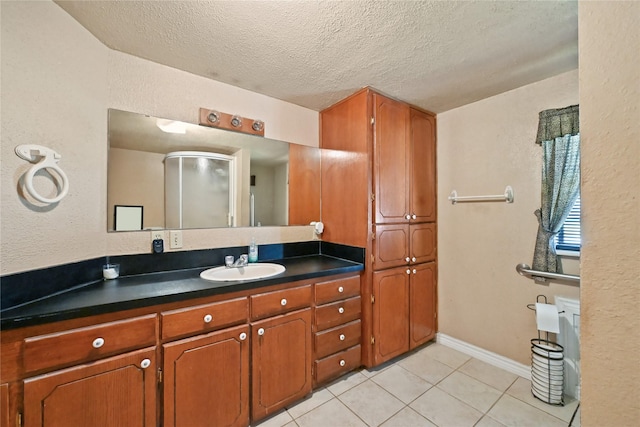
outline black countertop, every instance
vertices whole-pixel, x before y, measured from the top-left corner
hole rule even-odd
[[[200,278],[200,273],[208,268],[216,266],[192,268],[172,271],[124,276],[117,279],[105,281],[94,281],[44,298],[2,311],[0,325],[3,330],[35,325],[173,302],[251,289],[258,289],[266,286],[363,270],[363,264],[322,254],[317,254],[270,261],[286,266],[285,272],[273,277],[252,281],[212,282]]]

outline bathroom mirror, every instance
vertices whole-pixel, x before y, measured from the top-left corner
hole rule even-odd
[[[144,230],[163,229],[299,225],[308,224],[306,216],[293,213],[296,218],[292,223],[289,217],[289,191],[291,185],[296,195],[301,191],[314,194],[316,190],[315,164],[309,169],[309,159],[315,158],[317,149],[251,135],[123,111],[109,109],[108,132],[107,223],[108,231],[117,231],[114,222],[116,206],[143,206]],[[289,146],[295,147],[293,159],[305,159],[292,166],[295,173],[290,173]],[[318,218],[312,210],[308,215],[311,219]]]

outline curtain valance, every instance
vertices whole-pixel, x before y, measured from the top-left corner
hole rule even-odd
[[[557,138],[569,135],[573,136],[579,134],[579,105],[573,105],[566,108],[545,110],[539,113],[539,125],[537,134],[536,143],[540,144],[544,141],[552,141]]]

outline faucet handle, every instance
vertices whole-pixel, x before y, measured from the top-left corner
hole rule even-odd
[[[230,255],[231,256],[225,256],[225,266],[228,267],[232,267],[234,263],[234,257]]]

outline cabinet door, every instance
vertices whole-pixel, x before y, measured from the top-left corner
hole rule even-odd
[[[411,133],[410,156],[411,161],[410,174],[410,213],[412,222],[432,222],[436,220],[436,148],[435,117],[417,110],[411,109]]]
[[[437,246],[436,241],[436,223],[426,223],[424,224],[413,224],[409,226],[410,242],[410,257],[411,263],[416,264],[435,260],[436,256],[436,250]]]
[[[434,338],[436,333],[436,263],[426,263],[413,266],[410,283],[410,348],[412,349]]]
[[[9,427],[11,423],[10,420],[10,411],[9,392],[9,388],[8,384],[2,384],[0,387],[0,427]]]
[[[29,427],[87,427],[110,427],[114,426],[131,427],[156,427],[156,394],[157,390],[155,352],[155,348],[137,351],[39,376],[24,381],[24,426]]]
[[[375,300],[373,306],[374,359],[375,364],[379,364],[405,352],[409,350],[409,283],[411,271],[408,266],[386,270],[373,272],[373,292]]]
[[[164,427],[172,427],[247,426],[249,421],[249,326],[244,325],[163,345],[164,361]]]
[[[409,255],[409,224],[398,224],[394,225],[375,225],[374,260],[373,269],[378,270],[408,264],[410,260]]]
[[[374,173],[375,195],[375,223],[408,222],[409,208],[409,106],[374,93],[375,117],[374,140]]]
[[[258,420],[284,407],[288,404],[305,396],[311,392],[312,384],[311,368],[312,364],[311,309],[306,309],[252,323],[251,330],[252,345],[251,349],[252,365],[252,420]]]

